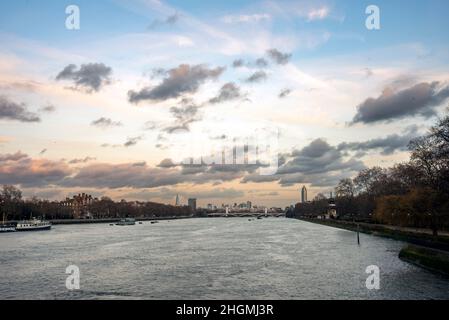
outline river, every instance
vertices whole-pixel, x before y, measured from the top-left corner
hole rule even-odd
[[[414,266],[398,259],[398,253],[405,244],[399,241],[362,234],[358,245],[355,233],[348,231],[291,219],[275,218],[248,221],[248,218],[203,218],[165,221],[154,224],[148,222],[122,227],[105,224],[73,225],[56,225],[49,231],[0,234],[0,299],[449,299],[449,279]],[[80,290],[67,290],[65,283],[68,276],[65,272],[68,265],[76,265],[80,271]],[[365,283],[368,276],[365,268],[374,264],[380,268],[380,290],[368,290]]]

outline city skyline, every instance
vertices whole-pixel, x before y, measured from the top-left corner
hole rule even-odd
[[[341,178],[350,178],[364,168],[376,165],[387,167],[408,159],[407,143],[414,137],[422,135],[447,106],[449,72],[445,70],[449,56],[445,32],[449,27],[445,14],[449,8],[447,1],[411,1],[406,4],[392,1],[377,1],[381,19],[381,30],[368,30],[365,25],[367,1],[250,1],[203,4],[200,11],[192,2],[152,0],[77,2],[80,12],[80,30],[68,30],[65,26],[69,1],[19,1],[0,4],[0,121],[0,184],[19,185],[25,196],[61,200],[80,193],[123,199],[172,203],[178,193],[185,199],[198,198],[198,206],[205,207],[210,203],[243,203],[247,201],[268,206],[284,207],[300,201],[299,188],[306,186],[309,201],[318,193],[329,194]],[[223,166],[187,166],[173,159],[180,146],[191,140],[211,151],[219,142],[228,141],[242,143],[258,129],[267,126],[279,131],[279,168],[273,175],[260,175],[255,166],[239,163]],[[191,157],[205,157],[209,155],[194,153]]]

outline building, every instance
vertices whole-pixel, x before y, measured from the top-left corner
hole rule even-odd
[[[180,201],[179,194],[176,195],[175,206],[180,206]]]
[[[332,193],[331,191],[330,196],[328,207],[326,218],[329,219],[337,219],[338,217],[337,213],[337,209],[335,201],[333,197]]]
[[[252,209],[252,202],[251,201],[247,201],[247,209]]]
[[[301,190],[301,203],[306,203],[307,201],[307,190],[305,186],[303,186]]]
[[[95,199],[90,195],[84,193],[76,195],[72,197],[74,198],[66,198],[66,200],[61,203],[63,206],[71,208],[73,211],[73,216],[75,219],[92,218],[89,209],[92,204],[95,201],[99,199]]]
[[[193,210],[191,211],[196,211],[197,205],[197,199],[195,198],[189,198],[188,201],[188,206]]]

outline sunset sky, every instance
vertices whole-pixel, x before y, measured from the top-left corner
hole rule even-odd
[[[199,205],[230,203],[251,200],[254,204],[285,207],[299,201],[301,186],[307,185],[310,199],[319,192],[329,193],[342,178],[352,177],[363,168],[375,165],[388,166],[408,159],[407,142],[424,132],[447,108],[449,95],[448,1],[377,1],[216,1],[108,0],[86,1],[18,0],[0,1],[0,184],[19,185],[26,197],[61,199],[80,192],[117,199],[144,200],[173,204],[177,193],[185,203],[189,197],[197,197]],[[273,175],[261,175],[257,165],[193,166],[180,164],[181,151],[191,150],[194,158],[207,157],[220,144],[242,143],[255,136],[262,142],[275,136],[280,167]],[[380,7],[380,30],[368,30],[365,25],[367,5]],[[67,5],[77,5],[80,10],[80,30],[66,29]],[[270,138],[259,132],[268,128]]]

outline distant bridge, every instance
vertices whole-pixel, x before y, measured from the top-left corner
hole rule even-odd
[[[207,216],[210,217],[285,217],[285,213],[275,213],[255,212],[231,212],[227,213],[221,212],[216,212],[214,213],[208,213]]]

